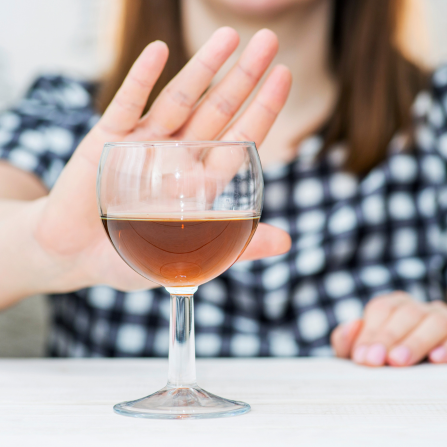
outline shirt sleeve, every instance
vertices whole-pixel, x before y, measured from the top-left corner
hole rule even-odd
[[[76,147],[97,119],[92,103],[92,96],[87,84],[83,84],[60,76],[45,76],[37,79],[24,97],[15,107],[0,114],[0,159],[4,160],[18,168],[34,174],[41,179],[46,186],[51,189]]]

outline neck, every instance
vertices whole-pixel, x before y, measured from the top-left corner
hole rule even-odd
[[[263,166],[279,162],[286,162],[294,158],[296,143],[320,126],[327,118],[335,102],[336,86],[329,68],[329,52],[331,12],[331,0],[309,0],[300,2],[275,14],[249,15],[245,12],[236,13],[211,0],[182,0],[182,17],[187,51],[190,55],[194,54],[213,32],[219,26],[231,26],[239,32],[241,39],[241,44],[218,76],[223,76],[229,67],[233,65],[254,33],[261,28],[269,28],[277,34],[280,44],[279,51],[274,63],[283,63],[291,69],[294,82],[287,102],[260,151]]]

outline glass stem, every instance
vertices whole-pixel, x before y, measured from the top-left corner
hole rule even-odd
[[[196,385],[195,354],[194,320],[193,295],[198,287],[174,287],[165,289],[170,293],[170,320],[169,343],[169,357],[168,386],[179,388],[182,387],[188,387]]]

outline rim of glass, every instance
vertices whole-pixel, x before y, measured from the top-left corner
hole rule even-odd
[[[126,147],[133,146],[150,147],[154,146],[155,147],[163,146],[168,147],[175,147],[184,146],[188,147],[205,145],[232,146],[236,145],[241,146],[245,145],[256,146],[254,141],[224,141],[214,140],[192,141],[185,141],[170,140],[166,141],[158,141],[118,142],[106,142],[103,147]]]

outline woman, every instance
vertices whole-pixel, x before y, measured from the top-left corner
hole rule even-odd
[[[265,204],[263,221],[288,231],[292,239],[292,249],[284,233],[264,225],[243,256],[248,260],[276,256],[237,265],[223,275],[200,288],[196,295],[197,355],[219,356],[320,355],[333,348],[337,355],[370,366],[415,364],[427,356],[433,363],[447,362],[447,307],[444,303],[446,254],[441,235],[445,226],[447,133],[445,102],[447,79],[445,68],[436,72],[432,81],[394,47],[404,4],[397,0],[274,0],[255,1],[217,0],[127,1],[122,45],[116,68],[100,89],[65,78],[40,78],[20,106],[2,117],[3,136],[0,188],[2,200],[0,269],[6,273],[1,283],[3,305],[36,292],[58,293],[52,297],[52,330],[49,349],[53,356],[80,355],[102,356],[167,355],[168,300],[161,289],[120,292],[155,287],[129,270],[112,250],[98,220],[93,186],[100,152],[104,141],[169,139],[245,139],[256,141],[265,171]],[[233,29],[218,27],[233,24],[244,41],[264,26],[277,32],[281,44],[277,59],[289,65],[295,81],[286,104],[291,79],[289,70],[280,64],[273,69],[240,116],[228,126],[238,109],[253,91],[279,49],[275,34],[265,29],[256,33],[242,53],[236,50],[239,38]],[[211,89],[205,91],[217,71],[227,61],[233,68],[216,78]],[[103,116],[97,121],[92,99],[98,99]],[[154,39],[165,39],[172,54],[165,69],[167,47]],[[185,60],[197,53],[177,75]],[[282,106],[283,110],[266,137]]]

